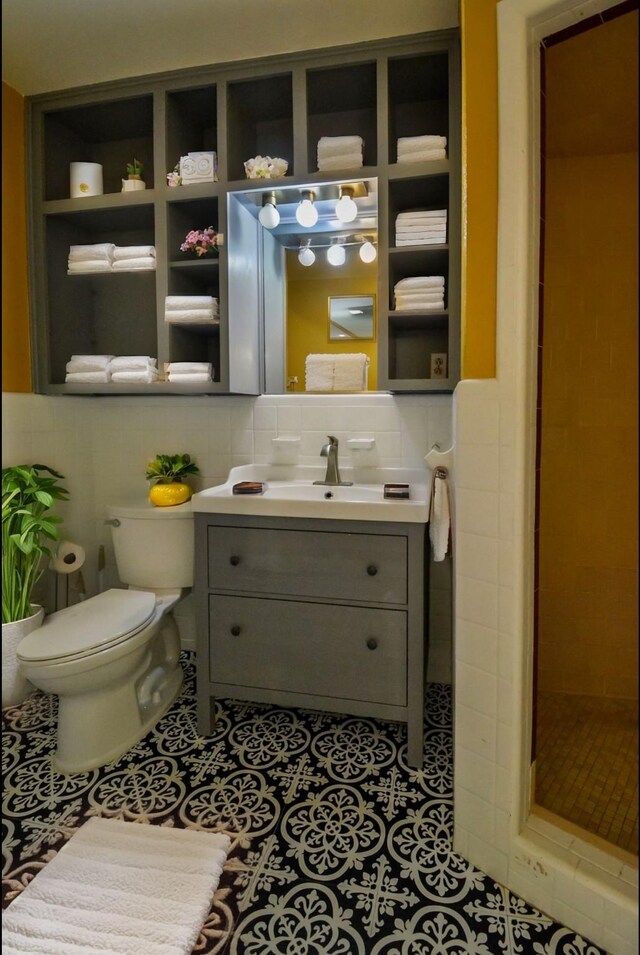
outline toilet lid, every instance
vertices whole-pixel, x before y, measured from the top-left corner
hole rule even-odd
[[[26,636],[18,645],[17,655],[20,660],[27,662],[43,662],[87,655],[117,643],[146,625],[153,615],[156,603],[155,594],[150,592],[115,589],[111,589],[80,603],[47,616],[42,626]]]

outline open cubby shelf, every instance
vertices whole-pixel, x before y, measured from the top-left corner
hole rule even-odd
[[[229,394],[260,394],[265,350],[277,351],[279,344],[265,339],[264,330],[286,296],[267,296],[261,283],[270,266],[254,220],[231,210],[230,193],[268,188],[272,181],[248,181],[243,162],[260,154],[288,160],[283,186],[367,179],[378,183],[378,389],[396,392],[452,391],[459,378],[460,278],[460,69],[457,31],[451,30],[135,78],[29,98],[30,274],[36,391],[54,394]],[[170,361],[211,361],[215,379],[207,385],[65,385],[65,366],[72,353],[150,354],[161,364]],[[66,274],[70,244],[154,245],[157,269],[142,272]],[[445,309],[439,313],[394,312],[394,285],[403,278],[428,275],[445,276]],[[395,247],[395,221],[398,213],[415,209],[447,209],[446,243]],[[163,320],[166,295],[213,295],[220,300],[220,320],[216,326],[170,326]],[[322,136],[360,135],[364,141],[362,169],[318,171],[316,146]],[[165,177],[188,152],[216,152],[218,179],[170,188]],[[446,160],[397,163],[397,138],[432,134],[447,137]],[[103,195],[70,199],[70,167],[77,160],[103,165]],[[211,225],[225,237],[216,256],[198,259],[179,252],[187,232]],[[121,192],[127,166],[135,157],[143,163],[146,190]],[[433,354],[446,356],[446,378],[431,377]]]

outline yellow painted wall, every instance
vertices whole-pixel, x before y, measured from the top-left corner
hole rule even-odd
[[[581,155],[553,155],[546,161],[542,418],[540,486],[538,631],[539,689],[638,699],[638,253],[638,106],[636,81],[638,48],[637,13],[624,16],[548,49],[546,56],[547,141],[550,152],[558,140]],[[611,110],[603,103],[597,116],[593,97],[583,109],[591,133],[581,139],[566,129],[565,115],[580,116],[579,104],[566,102],[567,84],[563,77],[583,69],[582,90],[589,90],[589,81],[602,92],[596,77],[599,62],[607,77],[617,70],[627,78],[625,89],[614,89]],[[635,145],[635,152],[605,153],[623,132]],[[626,129],[618,130],[620,95],[626,100]],[[601,60],[596,43],[612,44],[611,50]]]
[[[462,378],[494,377],[495,373],[497,200],[497,69],[496,0],[460,0],[462,61],[463,164],[462,329]],[[24,125],[22,96],[3,84],[3,391],[31,391],[28,309],[26,221],[24,197]]]
[[[2,391],[7,392],[28,392],[32,391],[30,360],[26,209],[24,128],[24,98],[3,81],[2,88]]]

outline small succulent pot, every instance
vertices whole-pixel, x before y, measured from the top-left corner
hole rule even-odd
[[[122,192],[129,192],[142,190],[146,189],[146,183],[138,176],[129,176],[126,180],[122,179]]]

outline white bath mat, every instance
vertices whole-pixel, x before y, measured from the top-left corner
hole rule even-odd
[[[127,822],[111,819],[93,818],[86,822],[2,914],[2,955],[143,955],[190,955],[208,913],[231,842],[227,835]]]

